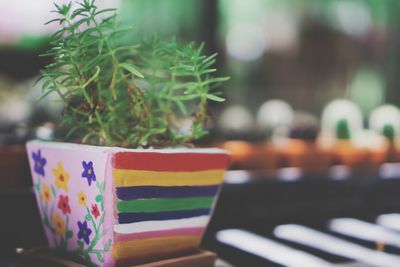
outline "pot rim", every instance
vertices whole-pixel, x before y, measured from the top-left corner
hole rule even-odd
[[[89,150],[103,150],[109,152],[134,152],[141,153],[145,152],[152,153],[162,153],[166,154],[181,153],[190,153],[211,154],[209,153],[216,154],[222,154],[229,155],[229,153],[225,150],[217,148],[189,148],[185,147],[171,148],[166,148],[160,149],[150,148],[146,149],[142,148],[134,148],[136,149],[128,148],[124,148],[115,146],[113,147],[82,144],[66,142],[45,141],[41,140],[32,140],[25,143],[28,145],[32,144],[33,145],[44,145],[48,147],[60,148],[67,149],[81,149],[83,148]]]

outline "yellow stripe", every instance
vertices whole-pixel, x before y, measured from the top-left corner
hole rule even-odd
[[[128,241],[115,244],[113,250],[113,255],[114,259],[119,260],[117,259],[135,258],[135,260],[139,260],[143,258],[148,258],[153,255],[157,257],[168,256],[166,255],[177,253],[182,251],[186,251],[198,248],[200,244],[201,240],[201,236],[175,236],[177,237],[172,237],[154,238]]]
[[[223,169],[192,172],[168,172],[146,171],[116,169],[113,170],[113,175],[116,187],[133,186],[197,186],[218,184],[222,182],[224,171]]]

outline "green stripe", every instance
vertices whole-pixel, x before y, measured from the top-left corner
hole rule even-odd
[[[212,197],[198,197],[196,198],[172,199],[161,198],[157,199],[145,199],[125,201],[118,202],[117,206],[118,212],[151,212],[174,211],[185,210],[205,208],[210,208],[213,202],[214,198]]]

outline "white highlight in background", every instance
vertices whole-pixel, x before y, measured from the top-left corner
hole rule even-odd
[[[258,59],[262,56],[264,52],[267,48],[267,43],[264,29],[255,23],[237,23],[230,27],[227,34],[226,40],[226,44],[227,50],[229,55],[239,60],[246,61],[252,61]]]
[[[70,2],[69,0],[14,0],[10,1],[4,0],[0,0],[0,44],[12,44],[20,40],[21,36],[38,36],[47,35],[57,28],[57,23],[49,25],[44,25],[44,23],[56,17],[55,13],[51,13],[50,11],[55,10],[54,2],[60,5]],[[97,0],[96,3],[99,8],[119,7],[120,0]],[[74,3],[76,1],[70,1]]]
[[[400,231],[400,214],[396,213],[392,213],[394,214],[386,214],[378,216],[377,220],[377,223],[385,227],[398,231]]]
[[[229,229],[217,232],[216,237],[218,241],[228,245],[263,258],[276,263],[291,267],[320,267],[331,266],[331,264],[319,258],[299,250],[294,249],[250,232],[238,229]]]
[[[281,225],[275,228],[274,233],[276,237],[298,243],[324,251],[332,254],[351,259],[367,264],[384,267],[396,267],[400,266],[400,257],[382,252],[366,248],[357,244],[346,241],[304,226],[293,224],[286,225]]]
[[[379,242],[393,246],[400,247],[400,235],[395,232],[378,225],[352,218],[337,218],[339,219],[334,219],[329,222],[329,229],[335,232],[353,237],[364,240],[367,240],[373,242]]]

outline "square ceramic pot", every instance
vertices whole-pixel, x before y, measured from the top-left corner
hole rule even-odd
[[[81,262],[91,266],[109,266],[142,263],[184,254],[197,249],[210,218],[223,178],[224,172],[229,162],[229,157],[223,150],[213,149],[167,149],[163,150],[145,149],[126,149],[114,147],[101,147],[64,143],[32,141],[27,143],[27,148],[35,192],[45,231],[50,247],[61,253],[65,253]]]

